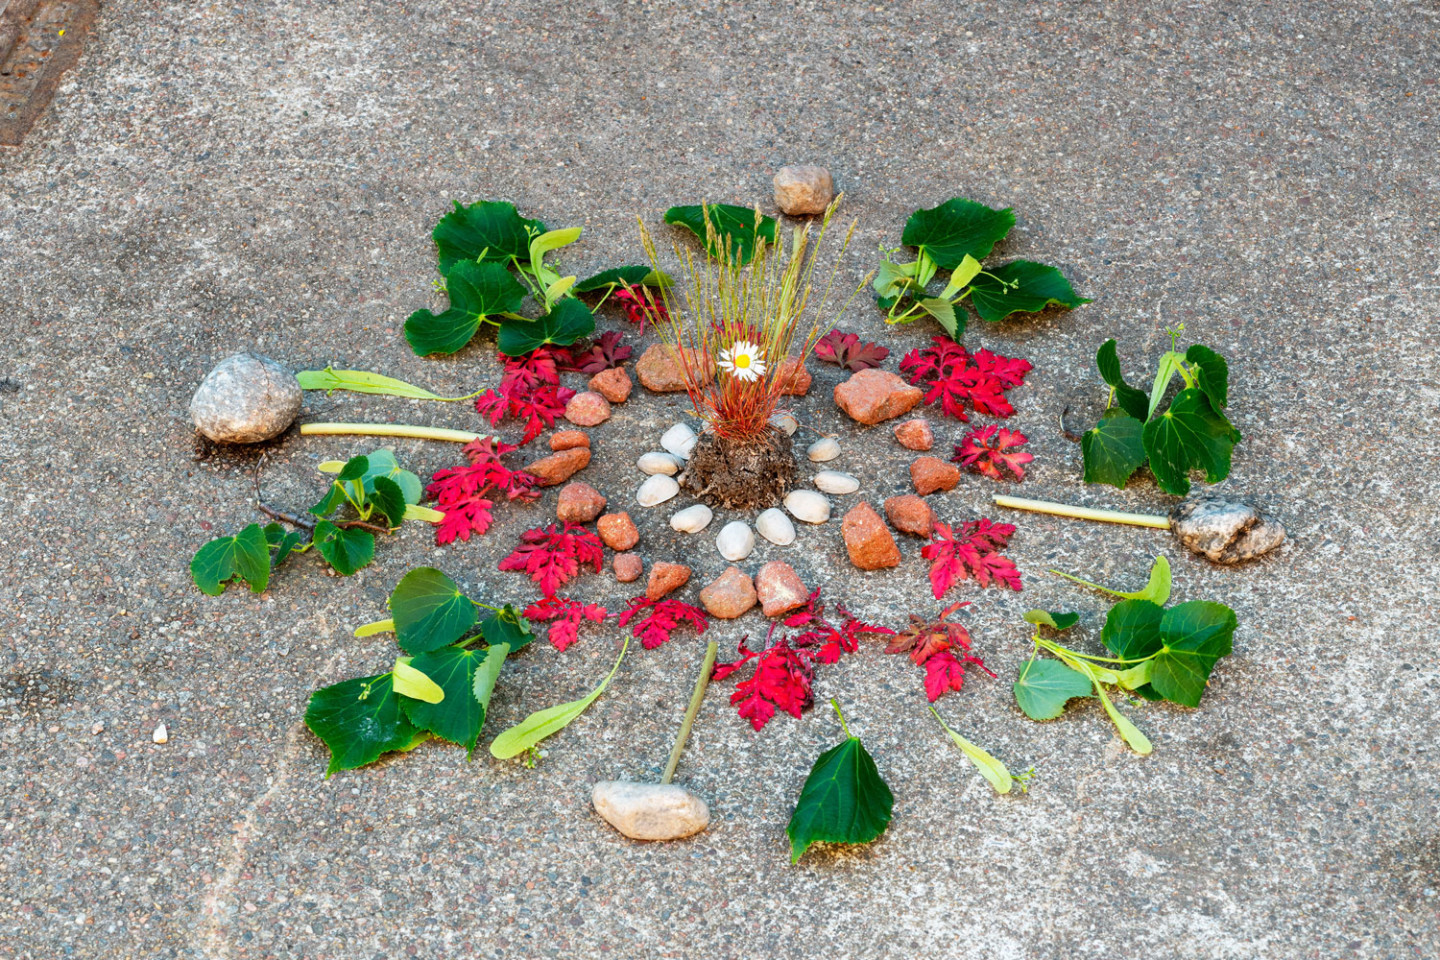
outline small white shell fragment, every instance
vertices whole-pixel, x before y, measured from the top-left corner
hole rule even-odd
[[[750,529],[750,525],[743,520],[732,520],[720,529],[720,536],[715,538],[715,547],[727,561],[743,560],[755,550],[755,531]]]
[[[791,515],[804,522],[815,524],[825,523],[830,517],[831,509],[829,500],[819,492],[807,490],[796,490],[785,496],[784,505]]]
[[[789,517],[781,510],[777,508],[769,508],[760,514],[755,521],[756,530],[769,541],[777,545],[786,546],[794,542],[796,538],[796,530]]]
[[[637,466],[644,473],[648,475],[664,474],[672,476],[678,472],[683,463],[681,459],[670,453],[658,452],[647,452],[638,459]]]
[[[788,413],[777,413],[770,418],[770,424],[781,430],[788,436],[793,436],[799,428],[799,423],[796,417]]]
[[[637,500],[640,505],[648,507],[657,505],[671,499],[679,493],[679,484],[674,478],[661,474],[657,474],[649,477],[641,486],[637,494]]]
[[[670,519],[670,526],[678,532],[687,533],[695,533],[704,529],[711,521],[713,517],[713,511],[704,504],[694,504],[675,513]]]
[[[682,460],[688,459],[690,454],[698,440],[697,434],[688,424],[681,422],[670,427],[661,438],[661,444],[664,449]]]
[[[164,744],[168,742],[168,731],[165,724],[161,723],[154,730],[152,738],[154,743],[159,744]]]
[[[842,495],[856,493],[860,487],[860,481],[855,477],[847,473],[827,470],[817,473],[813,479],[814,486],[819,490],[827,494]]]
[[[826,437],[811,444],[807,449],[807,456],[813,462],[824,462],[836,459],[841,454],[840,446],[834,438]]]

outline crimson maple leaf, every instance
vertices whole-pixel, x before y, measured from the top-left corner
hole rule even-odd
[[[852,371],[878,367],[889,354],[888,348],[869,342],[862,343],[858,335],[853,333],[843,333],[836,328],[816,342],[812,352],[820,360],[833,363]]]
[[[598,623],[603,622],[610,614],[605,607],[595,604],[587,604],[575,599],[554,597],[545,597],[524,610],[523,615],[529,620],[536,623],[547,622],[551,624],[547,632],[548,639],[561,653],[578,640],[578,632],[583,620]]]
[[[472,534],[483,535],[492,524],[493,494],[502,494],[509,500],[531,501],[538,497],[537,478],[521,470],[512,470],[504,466],[500,458],[518,447],[486,437],[467,444],[461,449],[471,463],[436,472],[425,491],[437,500],[436,507],[446,514],[436,528],[436,545],[445,545],[457,539],[467,541]]]
[[[859,637],[863,634],[894,636],[896,632],[886,627],[864,623],[855,618],[842,606],[837,604],[837,610],[843,619],[841,627],[837,628],[817,615],[813,618],[817,627],[791,638],[791,642],[803,651],[813,651],[812,656],[819,662],[830,664],[837,662],[843,653],[854,653],[858,648]],[[812,604],[819,590],[812,596]]]
[[[738,682],[730,702],[738,707],[738,715],[749,721],[755,730],[760,731],[779,709],[799,719],[803,710],[813,704],[813,666],[805,656],[790,647],[788,641],[782,640],[759,653],[750,650],[742,638],[737,649],[742,658],[729,664],[717,664],[711,677],[721,680],[752,660],[756,661],[755,671],[749,679]]]
[[[654,296],[647,287],[626,287],[616,290],[610,298],[622,308],[628,321],[639,324],[639,334],[643,336],[647,323],[659,323],[668,320],[668,312],[662,301]]]
[[[600,335],[597,341],[585,352],[575,355],[569,369],[584,373],[595,374],[618,366],[632,356],[633,351],[631,347],[620,343],[622,335],[616,331],[609,331]]]
[[[1025,473],[1023,464],[1033,461],[1033,454],[1013,449],[1028,442],[1028,438],[1021,432],[991,425],[969,432],[956,447],[953,461],[998,481],[1006,479],[1000,467],[1006,467],[1017,480],[1022,480]]]
[[[934,597],[939,600],[956,581],[974,578],[982,588],[995,583],[1019,592],[1022,588],[1020,574],[1012,561],[997,552],[1007,546],[1016,528],[1010,524],[997,524],[985,518],[963,523],[957,531],[946,523],[936,522],[932,536],[934,541],[921,549],[922,557],[932,561],[930,576]]]
[[[984,663],[982,659],[971,653],[972,639],[968,631],[962,624],[950,622],[948,618],[957,610],[969,603],[956,603],[947,608],[933,622],[911,614],[911,629],[901,634],[888,646],[886,652],[891,654],[908,653],[913,662],[925,669],[924,684],[928,700],[934,702],[948,690],[960,690],[963,684],[966,666],[975,665],[993,677],[997,676]]]
[[[674,630],[680,626],[682,621],[691,623],[697,634],[703,634],[709,623],[702,609],[678,600],[666,599],[655,601],[642,596],[633,599],[630,606],[619,616],[619,625],[624,628],[634,622],[632,636],[640,640],[644,649],[653,649],[670,640]]]
[[[938,401],[944,414],[967,422],[966,404],[976,412],[1007,418],[1015,412],[1003,393],[1024,382],[1025,374],[1033,367],[1027,360],[1008,358],[982,349],[973,354],[947,337],[936,336],[930,348],[910,351],[901,361],[901,370],[912,384],[926,387],[925,403],[932,404]]]
[[[574,391],[560,386],[559,371],[573,368],[574,361],[568,349],[546,345],[518,358],[505,358],[505,369],[499,388],[485,391],[475,402],[477,412],[495,427],[507,416],[523,421],[525,429],[521,445],[529,443],[546,427],[553,426],[556,418],[562,414],[569,399],[574,396]]]
[[[582,526],[566,522],[562,528],[554,524],[524,532],[515,551],[500,561],[499,570],[523,572],[539,585],[544,597],[553,597],[559,587],[578,575],[583,565],[590,564],[596,573],[600,573],[603,560],[603,546],[598,536]]]

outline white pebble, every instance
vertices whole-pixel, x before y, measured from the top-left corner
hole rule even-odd
[[[702,799],[675,784],[653,784],[617,781],[603,781],[596,784],[592,793],[592,802],[597,813],[624,835],[633,839],[651,841],[674,840],[690,836],[705,829],[709,821],[709,808]]]
[[[164,744],[168,742],[168,733],[166,725],[161,723],[154,730],[152,738],[154,743],[159,744]]]
[[[670,453],[656,452],[647,452],[641,456],[637,462],[638,468],[647,475],[673,475],[678,472],[683,463],[681,459]]]
[[[777,545],[784,546],[791,544],[796,538],[796,530],[790,519],[784,512],[777,508],[768,508],[757,517],[755,524],[757,531],[768,540]]]
[[[679,484],[674,478],[662,474],[658,474],[649,477],[641,486],[637,494],[637,500],[641,506],[655,506],[672,498],[679,493]]]
[[[753,552],[756,542],[754,533],[746,522],[737,520],[726,524],[717,538],[716,543],[717,548],[723,557],[731,562],[745,559]]]
[[[823,495],[817,492],[808,490],[796,490],[785,496],[784,505],[791,515],[804,522],[815,524],[825,523],[830,517],[831,509],[829,500]]]
[[[773,415],[770,419],[770,424],[781,430],[788,436],[793,436],[799,427],[799,422],[792,414],[786,413],[780,413]]]
[[[833,460],[839,456],[841,451],[838,443],[834,438],[826,437],[811,444],[807,450],[807,456],[813,462],[823,462]]]
[[[827,470],[817,473],[813,479],[814,486],[819,490],[828,494],[842,495],[856,493],[860,487],[860,481],[855,477],[847,473]]]
[[[698,440],[697,434],[688,424],[681,422],[670,427],[661,438],[661,444],[664,449],[682,460],[688,459],[690,454]]]
[[[713,511],[704,504],[694,504],[675,513],[670,519],[670,525],[674,530],[684,533],[695,533],[704,529],[711,521],[713,517]]]

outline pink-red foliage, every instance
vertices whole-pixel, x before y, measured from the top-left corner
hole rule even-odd
[[[493,495],[502,495],[509,500],[531,501],[539,496],[536,477],[521,470],[511,470],[501,463],[500,457],[513,451],[517,447],[486,437],[467,444],[461,449],[471,463],[436,472],[426,492],[437,500],[436,507],[446,515],[436,527],[436,543],[441,546],[456,540],[467,541],[472,534],[483,535],[492,524]]]
[[[589,564],[597,574],[601,571],[603,559],[603,545],[596,534],[582,526],[566,522],[563,527],[553,524],[524,532],[515,551],[500,561],[499,570],[523,572],[539,585],[544,597],[554,597],[558,588],[579,574],[582,566]]]
[[[929,702],[933,702],[949,690],[957,691],[962,688],[966,666],[977,666],[992,677],[997,676],[986,667],[982,659],[971,653],[972,639],[967,629],[961,624],[949,622],[948,618],[965,603],[956,603],[947,608],[937,619],[930,621],[911,614],[911,628],[898,636],[887,648],[887,654],[908,653],[913,662],[925,670],[924,685]]]
[[[650,293],[648,289],[642,286],[617,289],[610,298],[620,306],[628,320],[639,325],[639,334],[643,336],[647,323],[658,323],[668,320],[668,313],[664,304]]]
[[[670,640],[674,631],[684,622],[690,623],[695,629],[697,634],[703,634],[709,624],[704,611],[692,605],[674,599],[651,600],[642,596],[633,599],[630,606],[620,615],[618,623],[622,628],[634,623],[632,636],[641,640],[644,649],[653,649]]]
[[[861,342],[859,336],[853,333],[843,333],[836,329],[818,340],[812,350],[817,359],[835,364],[852,371],[878,367],[888,357],[890,350],[873,342]]]
[[[932,535],[933,541],[921,549],[922,557],[932,561],[930,577],[934,596],[938,601],[955,582],[974,578],[982,588],[994,583],[1018,591],[1022,589],[1020,573],[1012,561],[997,552],[1005,548],[1016,529],[1012,524],[997,524],[985,518],[965,522],[957,529],[937,521]]]
[[[562,347],[543,346],[522,357],[504,359],[505,369],[498,390],[488,390],[476,400],[476,410],[495,427],[508,415],[525,423],[525,430],[520,446],[529,443],[545,428],[553,426],[556,418],[562,414],[569,399],[574,396],[574,391],[560,385],[559,374],[562,369],[573,369],[574,360],[568,350]]]
[[[1023,382],[1032,365],[1024,359],[1012,359],[981,349],[972,354],[962,346],[943,336],[935,336],[931,348],[910,351],[901,362],[901,369],[911,383],[926,388],[924,402],[928,404],[939,402],[943,413],[964,421],[969,419],[966,413],[967,403],[975,412],[1004,418],[1013,414],[1014,409],[1003,394]]]
[[[578,640],[578,632],[583,620],[598,623],[603,622],[610,614],[605,607],[573,599],[547,596],[526,608],[523,614],[530,622],[551,624],[547,632],[547,639],[561,652]]]
[[[1033,460],[1033,454],[1015,449],[1028,442],[1028,438],[1021,432],[999,427],[993,424],[968,433],[956,447],[952,461],[998,481],[1006,479],[1002,467],[1008,469],[1016,480],[1022,480],[1025,474],[1023,465]]]

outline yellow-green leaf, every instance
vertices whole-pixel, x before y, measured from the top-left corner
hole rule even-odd
[[[424,673],[410,665],[410,657],[398,657],[394,665],[393,672],[393,683],[395,691],[402,695],[433,704],[443,702],[445,695],[443,689]]]
[[[932,706],[931,711],[954,742],[998,793],[1007,795],[1012,788],[1013,779],[1006,766],[1000,761],[984,750],[957,733],[949,726]]]

